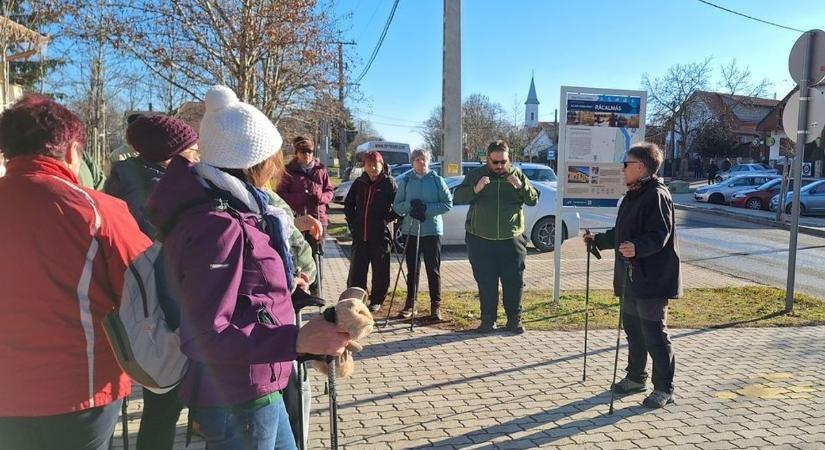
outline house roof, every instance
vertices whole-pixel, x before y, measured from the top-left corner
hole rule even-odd
[[[531,81],[527,101],[526,99],[525,104],[531,104],[538,105],[539,101],[537,97],[534,81],[533,77],[531,77]]]
[[[716,117],[726,116],[731,123],[731,130],[736,133],[757,134],[757,126],[780,104],[779,100],[745,96],[697,90],[691,97],[702,100]]]
[[[800,89],[796,85],[792,90],[788,92],[778,104],[772,108],[772,109],[757,125],[757,130],[766,132],[783,130],[782,119],[782,115],[785,106],[792,95]]]

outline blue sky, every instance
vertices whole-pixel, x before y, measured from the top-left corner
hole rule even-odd
[[[567,85],[638,90],[643,73],[660,76],[672,65],[700,61],[709,56],[713,58],[714,70],[736,58],[740,66],[748,66],[756,79],[766,78],[774,84],[769,93],[782,97],[794,85],[788,73],[788,54],[799,33],[766,25],[721,11],[694,0],[599,0],[583,1],[539,0],[463,0],[462,5],[462,96],[481,92],[502,105],[509,116],[516,96],[523,103],[528,91],[531,72],[535,75],[541,120],[553,120],[553,110],[557,108],[560,86]],[[393,22],[376,59],[359,87],[366,100],[356,106],[357,116],[370,120],[385,139],[418,145],[424,142],[415,128],[441,102],[442,31],[443,0],[401,0]],[[712,0],[717,4],[760,18],[803,30],[825,27],[825,3],[820,0]],[[342,0],[337,7],[339,16],[351,12],[351,26],[344,37],[356,42],[357,65],[351,71],[357,76],[376,43],[394,0]]]

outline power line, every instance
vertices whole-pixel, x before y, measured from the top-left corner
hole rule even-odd
[[[732,10],[705,0],[696,0],[700,2],[707,5],[727,12],[736,15],[759,22],[769,25],[796,32],[805,33],[805,31],[783,25],[758,18],[742,13]]]
[[[358,84],[368,72],[378,53],[381,47],[386,36],[395,14],[397,8],[400,0],[395,0],[387,20],[378,41],[376,46],[371,55],[364,69],[360,75],[356,78],[355,84]]]

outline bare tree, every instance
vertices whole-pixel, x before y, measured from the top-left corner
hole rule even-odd
[[[504,111],[501,105],[490,100],[487,96],[477,93],[469,95],[462,103],[462,126],[464,135],[463,160],[472,160],[477,159],[479,151],[485,150],[491,141],[497,139],[507,139],[508,132],[511,128],[504,116]],[[442,111],[440,107],[435,107],[430,116],[422,125],[420,133],[424,140],[426,145],[434,154],[441,155],[443,139],[443,128]]]
[[[443,155],[443,130],[442,109],[440,106],[434,108],[428,119],[424,121],[420,129],[419,134],[423,137],[425,145],[433,154],[442,157]]]
[[[117,25],[109,38],[117,47],[144,64],[153,74],[194,99],[200,99],[207,88],[215,84],[225,84],[235,90],[241,99],[256,105],[276,122],[290,111],[310,107],[315,100],[338,85],[337,46],[339,31],[334,18],[326,12],[330,5],[314,0],[232,0],[218,2],[211,0],[116,0],[121,2],[112,17]]]
[[[752,82],[752,74],[749,67],[739,67],[735,58],[729,64],[720,66],[721,78],[719,85],[720,90],[725,93],[731,95],[751,97],[763,97],[767,95],[767,91],[771,84],[769,80],[765,78],[756,83]]]
[[[701,62],[697,62],[686,64],[678,64],[669,68],[663,77],[651,78],[647,73],[642,76],[642,86],[648,96],[648,110],[651,120],[654,124],[669,127],[672,133],[678,133],[682,142],[688,142],[703,125],[705,113],[698,105],[688,102],[697,90],[705,90],[709,86],[712,73],[711,58],[707,58]],[[672,144],[666,151],[666,158],[672,157],[673,153]]]

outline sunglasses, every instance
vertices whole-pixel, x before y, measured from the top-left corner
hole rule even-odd
[[[629,164],[633,164],[642,163],[641,161],[623,161],[622,163],[624,168],[627,168]]]
[[[297,153],[309,154],[313,154],[315,152],[312,150],[302,150]]]
[[[490,163],[494,165],[504,165],[508,163],[510,161],[506,160],[497,160],[489,159]]]

